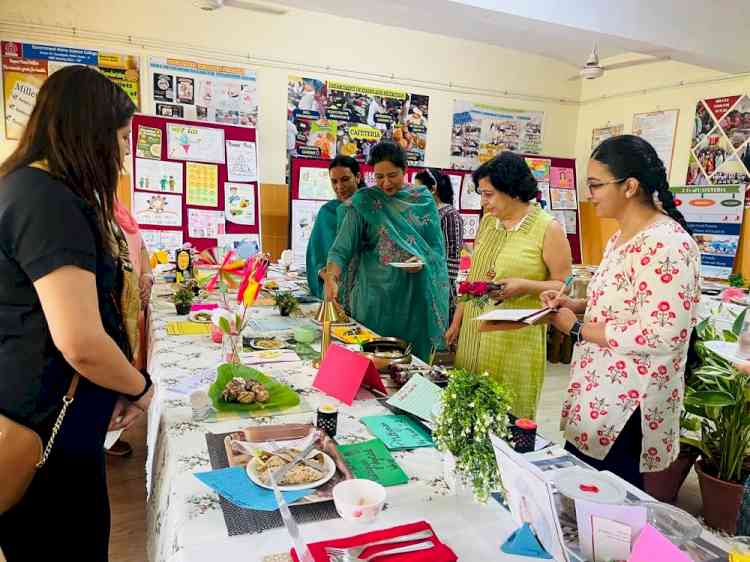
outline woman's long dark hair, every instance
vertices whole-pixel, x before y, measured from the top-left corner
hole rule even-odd
[[[642,138],[634,135],[620,135],[604,140],[592,153],[591,158],[607,166],[615,177],[622,179],[633,178],[639,181],[644,202],[650,206],[654,206],[654,194],[658,197],[664,212],[682,226],[692,236],[692,232],[682,214],[676,207],[673,195],[669,188],[666,170],[664,164],[651,144]]]
[[[121,167],[117,130],[125,126],[135,111],[135,105],[124,91],[101,73],[85,66],[75,65],[58,70],[47,79],[38,94],[35,105],[21,139],[14,152],[0,166],[0,176],[4,176],[38,161],[45,160],[50,173],[94,208],[98,218],[100,232],[105,240],[109,237],[119,173]]]

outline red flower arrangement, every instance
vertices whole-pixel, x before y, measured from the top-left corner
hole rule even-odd
[[[505,285],[486,282],[471,282],[465,281],[460,283],[457,288],[458,298],[458,302],[464,302],[474,300],[484,305],[489,299],[491,293],[501,291],[502,291]]]

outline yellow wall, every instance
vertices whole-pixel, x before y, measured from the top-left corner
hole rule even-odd
[[[430,113],[427,150],[428,164],[448,166],[453,99],[466,99],[486,102],[505,107],[542,110],[546,113],[543,153],[572,158],[575,148],[574,132],[578,119],[578,105],[480,96],[452,91],[447,86],[448,82],[479,88],[577,100],[581,84],[566,81],[572,70],[570,66],[541,57],[468,41],[295,10],[281,17],[229,8],[207,14],[193,7],[191,0],[23,0],[0,0],[0,18],[4,21],[21,21],[122,34],[238,53],[251,53],[255,57],[268,59],[262,66],[252,65],[257,69],[260,105],[259,125],[260,182],[283,183],[285,170],[287,81],[289,75],[302,73],[312,77],[345,79],[354,82],[389,86],[430,95]],[[382,82],[362,77],[358,78],[326,71],[326,67],[343,68],[396,77]],[[141,49],[135,45],[126,51],[134,54],[189,55],[194,49],[177,54],[171,47]],[[94,48],[126,49],[103,37],[98,41],[84,40],[79,45]],[[402,77],[447,84],[444,92],[435,87],[406,86]],[[11,37],[6,24],[3,39],[29,40],[28,34],[18,33]],[[6,156],[13,146],[8,141],[0,141],[0,159]],[[270,59],[297,62],[296,69]],[[54,42],[74,45],[75,41],[59,38]],[[198,57],[193,58],[222,63],[220,58]],[[399,25],[398,13],[394,12],[393,25]],[[51,39],[41,36],[33,39],[38,42]]]
[[[685,184],[696,103],[699,99],[746,93],[750,93],[750,76],[733,77],[702,68],[669,61],[619,70],[596,80],[584,82],[581,92],[581,104],[576,137],[576,156],[578,169],[579,191],[583,203],[586,196],[584,184],[587,160],[591,150],[592,129],[612,124],[624,124],[624,132],[631,133],[633,114],[659,110],[680,109],[670,180],[671,185]],[[604,243],[614,230],[614,221],[608,221],[604,224],[597,219],[589,205],[582,203],[581,214],[584,244],[583,261],[587,263],[599,263]],[[746,210],[743,235],[735,268],[750,279],[750,211]],[[679,86],[680,82],[704,82],[699,84]]]

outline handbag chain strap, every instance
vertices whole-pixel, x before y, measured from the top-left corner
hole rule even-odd
[[[74,397],[80,374],[76,373],[73,378],[66,394],[63,398],[63,404],[61,409],[53,426],[51,434],[44,451],[40,460],[36,465],[36,468],[39,469],[43,467],[47,461],[52,449],[53,445],[62,425],[64,419],[69,406],[74,401]]]

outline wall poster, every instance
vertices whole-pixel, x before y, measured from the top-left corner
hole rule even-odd
[[[168,117],[178,117],[188,119],[249,127],[255,127],[257,122],[258,104],[256,73],[248,68],[202,63],[184,59],[151,57],[149,61],[151,81],[153,86],[152,100],[157,115]]]
[[[326,81],[290,75],[288,83],[287,134],[287,151],[289,156],[331,159],[338,155],[352,156],[364,161],[368,158],[370,149],[381,140],[391,139],[401,145],[406,151],[410,165],[425,162],[425,155],[429,110],[429,97],[400,90],[352,84],[330,80]]]
[[[123,89],[138,107],[140,106],[140,84],[139,57],[87,49],[3,41],[1,45],[2,53],[3,87],[6,139],[18,141],[35,104],[37,95],[47,77],[63,67],[76,64],[89,66],[97,69]]]
[[[746,95],[733,95],[717,98],[705,99],[697,102],[691,141],[691,149],[686,180],[687,185],[720,185],[739,184],[747,187],[750,180],[750,97]],[[750,208],[750,190],[745,189],[745,208]]]
[[[528,154],[541,154],[543,135],[544,112],[507,109],[473,102],[455,100],[454,105],[451,144],[451,167],[462,169],[474,169],[504,150]]]
[[[670,175],[673,156],[676,131],[679,117],[679,109],[634,114],[633,119],[632,133],[648,141],[655,149],[666,169],[668,179]]]

